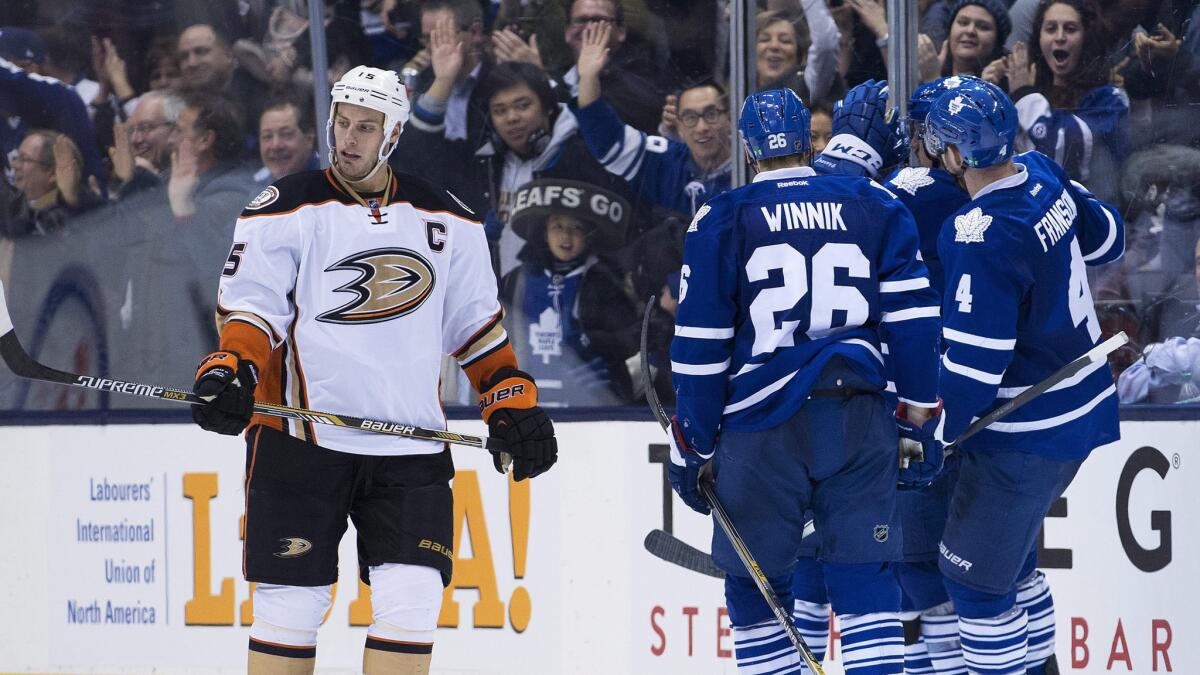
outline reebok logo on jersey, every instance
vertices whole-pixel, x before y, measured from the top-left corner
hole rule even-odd
[[[984,215],[980,207],[976,207],[966,213],[955,217],[954,223],[955,231],[955,241],[965,243],[980,243],[984,242],[983,234],[990,225],[993,216]]]
[[[313,547],[312,543],[306,539],[298,537],[289,537],[278,540],[285,545],[281,551],[274,553],[275,557],[286,558],[294,558],[302,556],[308,553]]]
[[[432,293],[436,281],[434,267],[416,252],[402,248],[380,248],[352,255],[325,269],[326,273],[348,271],[359,273],[357,278],[336,288],[335,292],[355,293],[355,299],[345,305],[319,315],[316,320],[328,323],[345,324],[377,323],[401,317],[416,311]]]
[[[929,185],[934,184],[935,180],[929,176],[930,169],[925,167],[909,167],[903,169],[889,182],[898,189],[915,196],[918,189]]]

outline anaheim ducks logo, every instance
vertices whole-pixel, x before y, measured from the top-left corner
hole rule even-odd
[[[283,558],[293,558],[302,556],[308,553],[313,547],[312,543],[306,539],[298,537],[289,537],[278,540],[283,544],[282,550],[273,555]]]
[[[356,254],[339,261],[324,271],[354,271],[359,273],[358,278],[339,287],[334,291],[355,293],[357,297],[346,305],[319,315],[317,321],[342,324],[378,323],[403,316],[417,310],[431,294],[435,284],[435,271],[431,264],[414,251],[401,248],[380,248]]]

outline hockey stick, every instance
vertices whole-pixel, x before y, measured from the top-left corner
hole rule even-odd
[[[644,538],[644,547],[649,553],[665,561],[705,575],[723,579],[726,574],[715,565],[710,555],[684,542],[665,530],[653,528]],[[808,520],[803,527],[802,538],[806,538],[815,533],[815,528],[812,520]]]
[[[765,575],[740,536],[716,495],[710,463],[701,468],[698,485],[701,494],[711,505],[714,518],[732,544],[735,551],[779,623],[813,675],[825,675],[822,667],[796,627],[790,611],[784,608]],[[669,433],[670,424],[651,380],[647,355],[647,336],[650,317],[657,298],[652,296],[647,304],[642,325],[640,365],[646,388],[647,403],[663,430]],[[649,535],[646,543],[650,543]]]
[[[1037,396],[1076,374],[1087,366],[1104,359],[1128,343],[1129,339],[1124,332],[1119,332],[1093,348],[1077,359],[1065,365],[1053,374],[973,423],[954,441],[945,448],[946,453],[953,453],[960,444],[980,431],[1010,414]],[[650,535],[646,539],[646,546],[651,553],[668,562],[703,573],[705,569],[715,569],[710,556],[689,546],[665,531],[656,537],[661,540],[669,538],[678,543],[666,542],[658,543],[654,549],[650,549]],[[812,532],[812,522],[808,521],[803,536],[809,536]]]
[[[971,423],[966,430],[945,448],[945,452],[951,452],[972,436],[1010,414],[1038,396],[1092,364],[1107,360],[1107,356],[1129,342],[1128,336],[1122,331],[1094,346],[1078,358],[1070,362],[1048,377],[1027,389],[1017,396]]]
[[[19,342],[6,304],[4,288],[0,283],[0,358],[15,375],[28,379],[187,404],[206,404],[208,401],[184,390],[66,372],[50,368],[32,359]],[[282,418],[355,429],[387,435],[470,446],[501,453],[502,465],[506,469],[512,461],[502,441],[488,437],[480,437],[398,423],[373,420],[347,415],[322,412],[256,401],[253,408],[255,413]]]
[[[651,554],[663,560],[695,572],[708,576],[723,579],[726,574],[715,565],[710,555],[682,541],[662,529],[654,529],[647,534],[644,540],[644,547]]]

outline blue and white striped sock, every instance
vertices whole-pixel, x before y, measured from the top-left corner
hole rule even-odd
[[[905,645],[904,652],[904,665],[903,672],[907,675],[935,675],[925,643],[919,640],[915,643]]]
[[[826,653],[829,636],[830,604],[821,604],[800,600],[794,600],[793,617],[798,630],[818,661],[823,661]]]
[[[964,658],[969,672],[975,675],[1024,675],[1026,671],[1025,660],[1027,649],[1027,616],[1025,610],[1017,605],[998,617],[979,619],[959,618],[959,630]]]
[[[1028,619],[1028,647],[1026,659],[1026,667],[1031,668],[1041,665],[1054,654],[1055,642],[1055,619],[1053,599],[1044,574],[1040,571],[1036,571],[1017,586],[1017,605],[1026,611]]]
[[[938,675],[968,675],[959,638],[959,628],[958,617],[951,602],[947,602],[923,612],[921,616],[921,632],[922,640],[926,645],[932,667],[932,672]]]
[[[799,653],[789,639],[785,631],[774,618],[743,628],[732,626],[738,672],[747,675],[778,675],[807,673]]]
[[[841,627],[840,633],[843,664],[847,675],[902,675],[904,668],[904,644],[903,629],[898,612],[878,612],[858,615],[840,615]]]

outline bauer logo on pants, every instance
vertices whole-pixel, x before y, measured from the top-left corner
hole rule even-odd
[[[340,280],[342,271],[357,272],[357,278],[336,288],[337,293],[354,293],[357,297],[351,302],[317,316],[318,321],[341,324],[378,323],[407,315],[417,310],[432,293],[436,279],[433,266],[416,252],[401,248],[380,248],[356,254],[345,258],[326,269],[327,273],[337,273]]]

